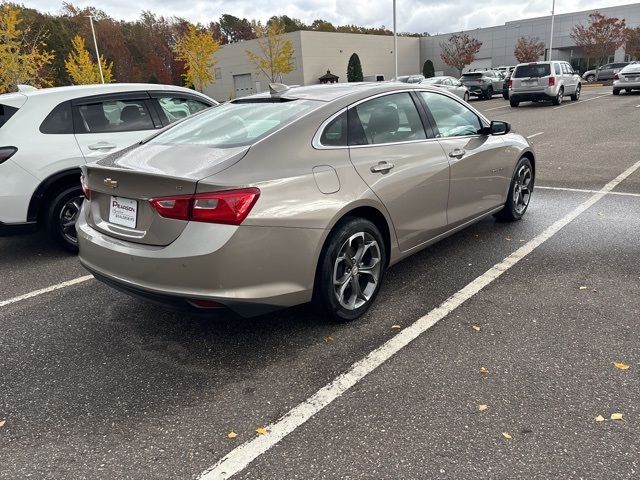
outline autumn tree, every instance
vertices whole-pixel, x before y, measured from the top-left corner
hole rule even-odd
[[[612,17],[607,17],[596,11],[589,15],[589,26],[575,25],[572,29],[570,36],[575,42],[577,46],[582,48],[586,52],[588,56],[597,60],[599,66],[608,60],[606,59],[625,43],[626,24],[625,20]]]
[[[257,71],[267,77],[270,82],[281,81],[283,75],[294,71],[293,58],[294,51],[292,42],[284,36],[284,26],[279,22],[273,21],[268,24],[266,28],[262,26],[260,22],[254,22],[254,30],[257,35],[257,44],[260,52],[256,53],[246,49],[246,54],[249,61],[255,65]]]
[[[625,53],[629,55],[637,60],[640,60],[640,26],[639,27],[627,29],[625,37]]]
[[[220,48],[220,43],[214,39],[210,32],[203,29],[193,24],[189,24],[187,32],[179,38],[175,48],[177,58],[183,61],[185,65],[185,72],[183,76],[187,84],[192,85],[197,91],[201,91],[209,84],[214,81],[214,77],[213,70],[216,63],[215,54]]]
[[[544,43],[536,37],[531,38],[526,36],[521,36],[517,41],[514,51],[514,55],[518,63],[534,62],[544,55],[545,47]]]
[[[22,31],[21,27],[22,21],[19,8],[9,4],[2,4],[0,8],[0,93],[15,91],[18,84],[29,84],[36,87],[42,87],[51,85],[44,69],[49,65],[54,57],[54,52],[46,51],[46,45],[42,39],[42,30],[33,35],[29,26]]]
[[[361,62],[357,53],[353,53],[349,59],[347,69],[347,82],[363,82],[363,73],[362,69]]]
[[[481,42],[465,33],[451,35],[447,41],[440,43],[441,51],[440,56],[444,63],[453,68],[457,69],[460,75],[465,67],[469,65],[475,60],[476,56],[482,45]]]
[[[79,85],[88,84],[97,84],[102,82],[100,71],[100,67],[97,62],[94,62],[89,52],[86,48],[84,39],[77,34],[72,41],[72,50],[69,54],[65,63],[65,68],[73,84]],[[107,63],[103,55],[100,55],[100,62],[102,69],[102,74],[105,83],[110,83],[114,81],[112,71],[113,67],[113,63]]]

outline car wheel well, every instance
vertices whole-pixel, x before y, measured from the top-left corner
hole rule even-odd
[[[80,188],[79,177],[81,173],[80,169],[76,168],[57,173],[42,181],[32,196],[28,210],[28,220],[40,222],[43,218],[43,212],[45,212],[49,201],[59,193],[63,189],[76,185]]]
[[[385,261],[387,266],[389,264],[391,244],[391,239],[389,226],[385,217],[377,208],[365,206],[363,207],[359,207],[346,213],[336,224],[337,225],[349,218],[362,218],[371,221],[378,229],[382,235],[385,245],[386,257]]]
[[[521,156],[526,158],[530,161],[533,173],[535,179],[535,173],[536,169],[535,164],[535,160],[534,155],[530,152],[526,152]]]

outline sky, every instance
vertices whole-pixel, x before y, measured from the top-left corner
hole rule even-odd
[[[70,2],[79,7],[94,5],[114,18],[131,20],[137,18],[142,10],[148,10],[163,16],[179,16],[194,22],[206,23],[219,18],[221,14],[228,13],[242,18],[266,20],[271,16],[285,14],[291,17],[299,18],[308,23],[318,18],[330,21],[335,25],[350,24],[375,27],[383,26],[392,29],[392,0],[291,0],[279,6],[272,0],[193,0],[189,1],[179,0],[112,0],[90,1],[76,0]],[[397,13],[398,31],[437,34],[504,24],[509,21],[548,15],[551,10],[552,0],[505,1],[500,0],[397,0]],[[636,2],[620,0],[556,0],[556,13],[566,13],[600,8]],[[54,13],[60,10],[62,4],[61,0],[21,0],[25,6]]]

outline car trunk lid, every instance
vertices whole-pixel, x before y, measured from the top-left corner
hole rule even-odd
[[[95,163],[83,167],[84,183],[90,192],[90,199],[88,203],[87,222],[96,229],[111,236],[132,242],[161,246],[171,244],[181,233],[189,222],[160,216],[149,201],[154,198],[195,194],[198,180],[212,176],[240,160],[247,152],[250,147],[216,148],[198,145],[174,145],[148,144],[132,147]]]

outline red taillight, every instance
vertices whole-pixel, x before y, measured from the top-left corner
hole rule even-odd
[[[84,195],[87,200],[90,200],[91,195],[91,191],[89,190],[88,186],[85,181],[84,175],[81,175],[80,179],[81,185]]]
[[[511,89],[512,87],[513,82],[510,78],[510,80],[508,80],[508,88]]]
[[[191,221],[237,225],[241,224],[247,216],[260,195],[260,190],[256,188],[249,188],[235,190],[198,194],[186,196],[156,198],[150,200],[151,205],[162,217]]]
[[[0,147],[0,164],[4,162],[14,155],[17,151],[17,147]]]
[[[555,84],[555,77],[549,77],[548,82],[548,86],[554,86]]]

